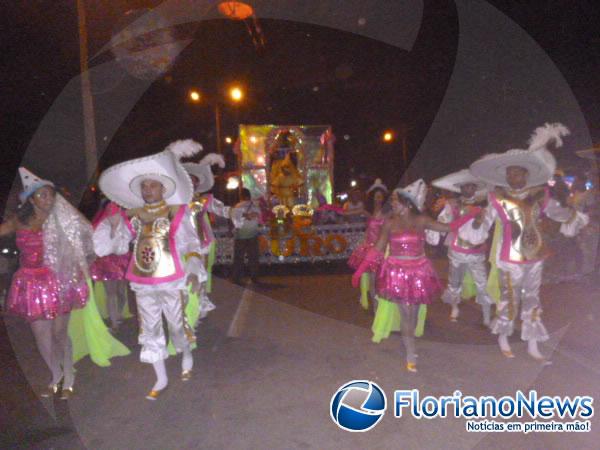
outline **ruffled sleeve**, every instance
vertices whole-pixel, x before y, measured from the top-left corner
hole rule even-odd
[[[481,226],[478,228],[474,228],[473,224],[475,219],[469,220],[458,229],[458,234],[461,239],[469,242],[473,245],[482,245],[488,238],[490,229],[497,217],[497,212],[490,202],[484,211],[484,217]]]
[[[111,238],[111,227],[108,218],[99,223],[93,233],[94,252],[100,257],[112,254],[121,255],[126,254],[129,250],[129,244],[133,237],[132,232],[123,219],[120,220],[113,236]]]
[[[193,274],[197,275],[200,282],[205,281],[207,277],[206,271],[202,262],[202,255],[208,253],[208,247],[202,246],[196,230],[193,224],[191,216],[191,212],[189,208],[185,207],[184,217],[183,217],[175,235],[175,239],[178,253],[184,257],[184,268],[186,275]]]

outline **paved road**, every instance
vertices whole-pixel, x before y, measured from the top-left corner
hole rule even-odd
[[[179,359],[167,360],[171,386],[158,403],[147,402],[143,397],[152,382],[153,370],[137,361],[137,355],[116,359],[110,368],[99,368],[86,359],[78,364],[77,396],[68,402],[40,400],[30,386],[39,386],[45,381],[42,363],[34,349],[30,330],[19,320],[7,319],[1,338],[3,361],[2,424],[9,424],[4,437],[38,448],[149,449],[192,448],[215,449],[321,449],[354,448],[390,449],[541,448],[598,448],[600,422],[592,418],[592,433],[466,433],[464,419],[395,419],[389,412],[372,431],[358,434],[341,431],[330,421],[328,407],[332,395],[339,386],[352,379],[369,379],[377,382],[389,395],[395,389],[420,389],[422,395],[450,395],[457,389],[471,395],[501,395],[534,388],[545,395],[591,395],[599,399],[600,349],[597,321],[600,316],[600,296],[594,276],[573,283],[548,284],[543,287],[544,317],[553,339],[543,350],[551,354],[554,364],[544,368],[528,358],[524,346],[514,338],[515,360],[506,360],[497,349],[494,340],[482,326],[476,305],[466,304],[458,324],[448,322],[448,308],[440,303],[431,306],[425,336],[418,342],[419,374],[405,372],[401,339],[397,334],[381,344],[371,344],[369,327],[373,314],[359,308],[357,292],[349,286],[349,274],[338,266],[293,268],[293,275],[285,275],[286,268],[265,269],[265,287],[245,289],[218,278],[213,299],[218,306],[198,327],[199,348],[195,353],[195,375],[188,384],[178,380]],[[136,324],[133,320],[126,323],[117,335],[136,352]],[[438,259],[437,265],[443,275],[445,263]]]

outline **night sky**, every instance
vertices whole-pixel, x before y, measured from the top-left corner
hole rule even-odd
[[[331,124],[337,137],[335,177],[337,191],[347,188],[350,179],[358,178],[365,188],[377,175],[395,186],[403,171],[400,140],[388,145],[381,142],[381,133],[388,128],[399,130],[402,123],[409,127],[407,144],[411,158],[420,151],[447,91],[456,59],[459,36],[459,22],[456,4],[450,1],[425,1],[422,20],[414,44],[410,51],[355,34],[302,23],[268,19],[259,19],[266,42],[264,48],[256,49],[243,23],[224,20],[213,20],[178,26],[174,32],[180,37],[192,39],[170,70],[150,85],[110,139],[104,140],[105,131],[99,123],[97,139],[106,149],[100,161],[101,168],[123,160],[160,151],[170,140],[191,137],[203,143],[207,151],[215,151],[214,109],[207,101],[192,105],[186,98],[189,88],[199,88],[208,99],[222,98],[222,90],[232,81],[242,82],[248,95],[241,106],[222,106],[223,135],[235,136],[238,123]],[[5,8],[3,31],[4,100],[2,180],[0,187],[5,194],[12,184],[18,164],[25,164],[43,176],[75,189],[87,182],[80,149],[50,143],[36,153],[24,155],[37,128],[64,87],[80,72],[76,1],[33,0]],[[489,2],[525,30],[543,48],[572,90],[587,123],[592,142],[600,142],[600,85],[598,77],[600,66],[600,37],[596,26],[600,8],[595,1],[497,1]],[[162,2],[86,0],[90,55],[95,55],[110,39],[111,34],[125,23],[126,10],[155,6]],[[414,171],[428,179],[462,167],[483,153],[482,148],[465,148],[443,156],[452,162],[428,157],[431,164],[415,161]],[[134,90],[138,81],[123,71],[104,78],[94,86],[104,96],[127,86]],[[523,145],[532,125],[525,123],[523,129],[499,140]],[[107,62],[107,53],[91,61],[90,67]],[[277,2],[293,8],[298,2]],[[231,146],[224,145],[226,155],[231,156]],[[548,120],[543,114],[531,122]],[[261,2],[254,2],[259,16]],[[504,151],[502,146],[486,151]],[[69,111],[76,118],[80,111]],[[509,70],[505,65],[497,70]]]

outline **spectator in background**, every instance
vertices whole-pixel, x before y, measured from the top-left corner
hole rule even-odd
[[[343,207],[344,211],[344,215],[347,221],[352,222],[359,222],[364,220],[368,215],[367,211],[366,213],[364,202],[362,200],[362,193],[359,189],[355,188],[349,192],[349,200],[344,203]]]
[[[232,281],[237,284],[241,284],[241,279],[244,269],[246,256],[248,259],[248,266],[251,283],[258,284],[259,248],[258,238],[260,230],[260,224],[261,210],[257,201],[252,200],[250,191],[244,187],[240,194],[240,201],[233,209],[231,215],[234,226],[234,251]]]
[[[571,194],[567,201],[569,205],[578,211],[587,214],[590,218],[589,224],[582,229],[579,235],[576,236],[577,249],[576,260],[576,270],[578,275],[584,275],[593,271],[595,267],[599,228],[598,219],[598,202],[596,190],[589,190],[586,188],[587,178],[581,175],[577,175],[573,183],[571,190]]]

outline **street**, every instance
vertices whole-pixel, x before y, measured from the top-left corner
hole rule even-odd
[[[404,350],[398,333],[378,345],[371,342],[370,328],[373,313],[362,310],[358,302],[358,291],[351,288],[349,272],[341,265],[304,267],[263,267],[262,287],[244,289],[217,277],[212,298],[217,307],[198,327],[193,380],[185,383],[179,380],[180,358],[171,358],[166,362],[171,384],[156,403],[143,399],[154,378],[150,367],[139,363],[135,319],[127,321],[116,335],[133,350],[131,356],[113,359],[112,367],[99,368],[86,358],[77,364],[76,395],[68,403],[38,398],[28,386],[42,386],[48,375],[35,349],[30,331],[22,321],[7,317],[5,324],[18,362],[8,358],[9,379],[14,381],[7,398],[14,409],[4,423],[10,423],[11,435],[36,448],[150,449],[185,448],[221,449],[294,448],[454,449],[477,448],[597,448],[599,419],[592,418],[590,433],[467,433],[464,418],[430,419],[394,418],[391,393],[396,389],[419,389],[422,395],[451,395],[456,389],[470,395],[514,395],[515,391],[536,389],[540,395],[600,395],[600,389],[594,381],[600,373],[599,333],[594,325],[600,314],[600,300],[594,275],[573,283],[545,284],[542,294],[545,322],[552,340],[541,347],[546,354],[552,354],[553,365],[544,367],[530,359],[516,332],[511,341],[516,359],[503,358],[493,338],[480,323],[480,313],[472,301],[463,306],[458,323],[448,321],[449,308],[438,301],[430,307],[425,334],[417,343],[419,373],[411,374],[404,369]],[[388,395],[388,413],[374,429],[366,433],[350,433],[338,429],[329,416],[329,403],[337,388],[354,379],[374,380]],[[445,276],[443,258],[437,258],[436,267]],[[27,381],[19,374],[20,365]]]

